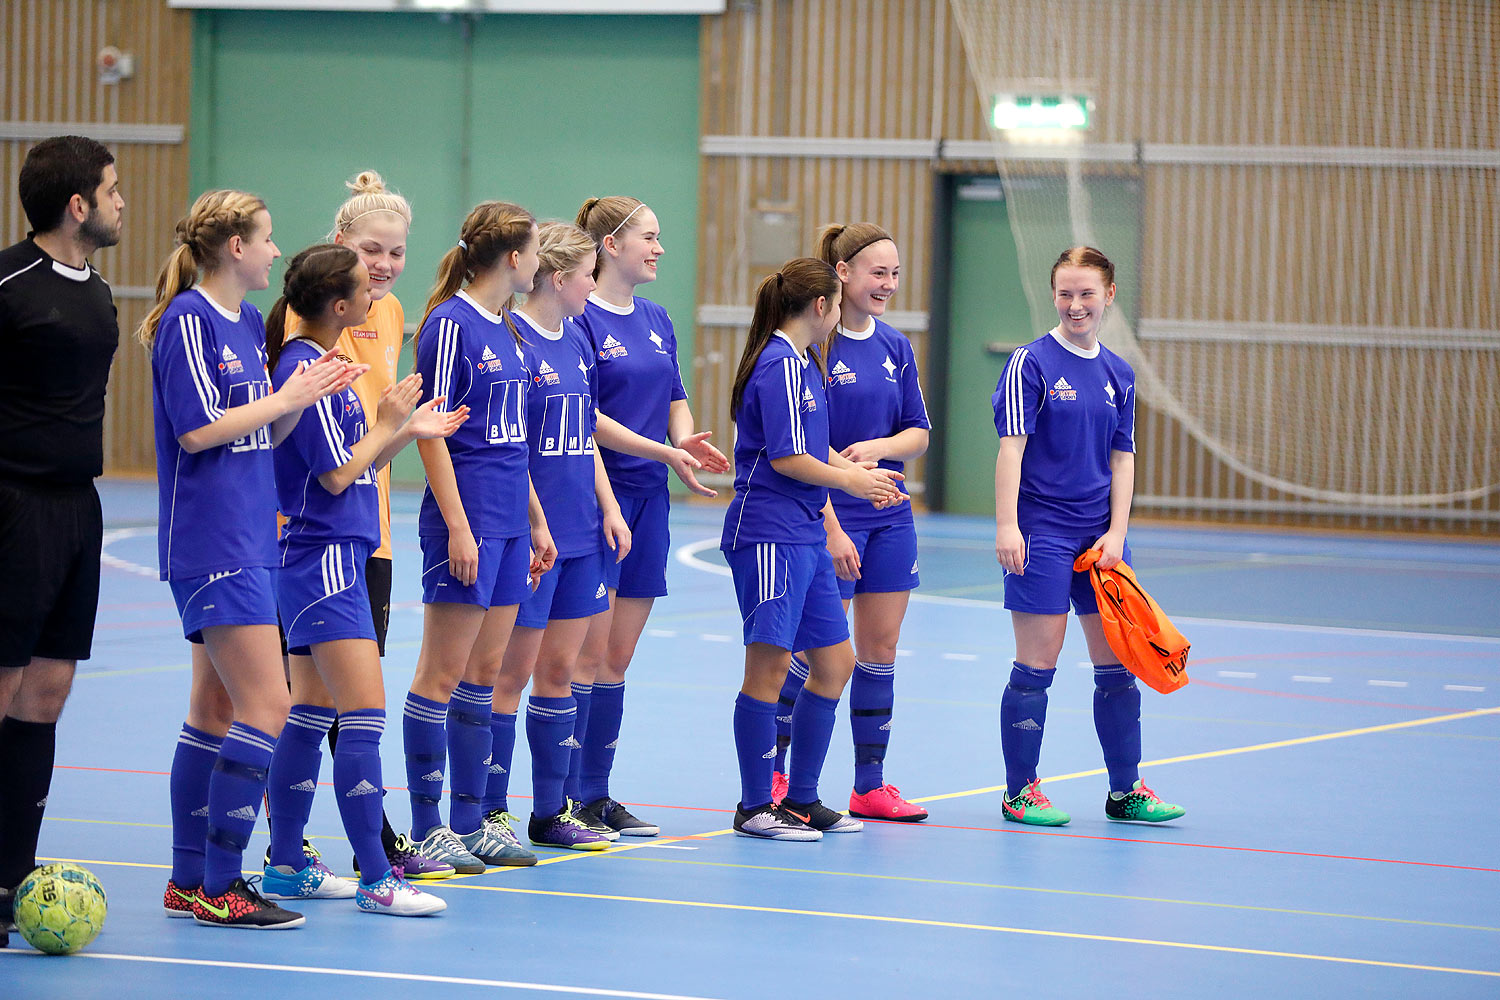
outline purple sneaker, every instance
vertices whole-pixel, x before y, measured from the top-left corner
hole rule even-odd
[[[456,869],[445,862],[432,859],[420,853],[407,835],[397,834],[393,847],[386,853],[392,872],[396,877],[411,880],[435,880],[444,879],[456,874]],[[356,874],[361,874],[357,856],[351,864]]]
[[[607,849],[610,845],[610,841],[592,829],[572,813],[569,802],[558,814],[547,817],[539,817],[533,814],[528,825],[529,840],[536,845],[590,851]]]

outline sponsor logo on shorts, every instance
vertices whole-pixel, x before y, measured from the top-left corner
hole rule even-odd
[[[601,582],[595,594],[595,599],[599,599],[606,596],[606,585],[602,582]]]

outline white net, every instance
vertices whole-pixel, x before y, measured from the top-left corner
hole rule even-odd
[[[1141,398],[1221,463],[1236,483],[1191,483],[1192,475],[1161,475],[1165,493],[1227,505],[1252,494],[1276,509],[1308,507],[1370,513],[1440,512],[1477,521],[1500,520],[1500,123],[1500,8],[1477,0],[1201,3],[1197,0],[950,0],[974,80],[986,109],[995,94],[1086,95],[1093,100],[1089,131],[1036,145],[1012,131],[991,131],[1035,330],[1056,324],[1045,278],[1061,249],[1081,242],[1102,248],[1120,267],[1121,297],[1102,338],[1136,366]]]

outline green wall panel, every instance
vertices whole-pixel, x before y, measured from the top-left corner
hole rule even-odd
[[[573,219],[584,197],[628,193],[648,202],[661,218],[666,254],[658,281],[642,291],[668,308],[677,330],[685,370],[692,360],[698,209],[698,18],[679,16],[546,16],[490,15],[470,19],[415,13],[198,12],[195,27],[191,151],[193,192],[213,187],[240,187],[264,195],[272,212],[277,241],[287,255],[325,236],[349,176],[372,167],[412,201],[414,213],[407,268],[396,289],[410,320],[418,320],[439,259],[453,241],[467,209],[480,200],[501,199],[520,203],[541,218]],[[415,449],[407,449],[394,466],[398,481],[421,481]],[[273,289],[251,298],[268,309],[281,276],[273,273]]]

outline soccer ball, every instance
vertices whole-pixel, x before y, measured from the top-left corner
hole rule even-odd
[[[94,875],[82,867],[67,863],[55,863],[36,869],[17,888],[14,900],[14,920],[21,937],[42,953],[64,955],[77,951],[93,941],[102,928],[107,910],[107,900],[104,890]]]

